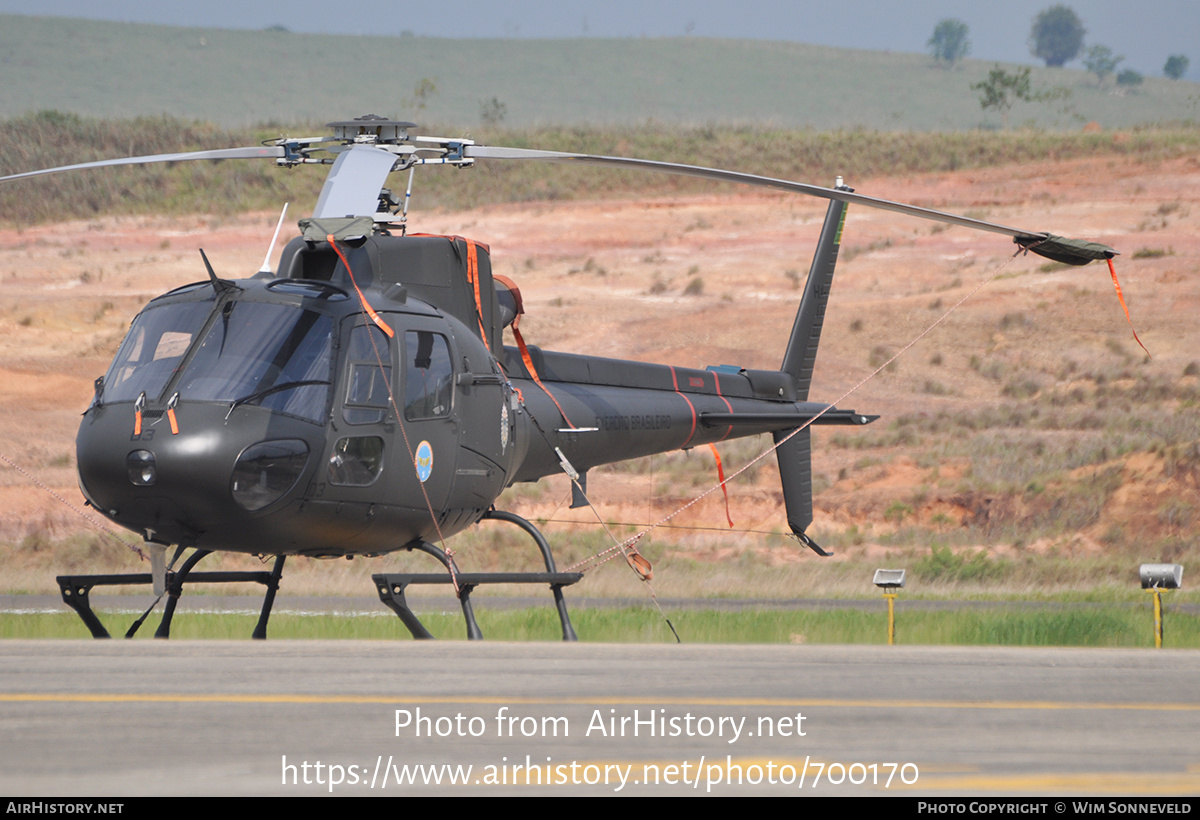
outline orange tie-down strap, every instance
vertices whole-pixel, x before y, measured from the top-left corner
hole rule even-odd
[[[490,351],[490,346],[487,333],[482,320],[482,310],[480,288],[478,272],[478,260],[477,243],[469,239],[465,239],[468,248],[467,265],[468,280],[473,287],[475,308],[480,334],[486,348]]]
[[[1148,350],[1141,342],[1132,323],[1129,312],[1125,302],[1121,288],[1118,281],[1114,265],[1110,257],[1107,261],[1115,290],[1132,332],[1135,339],[1142,348],[1147,354],[1147,356],[1151,356]]]
[[[710,443],[708,446],[715,458],[719,481],[724,497],[726,517],[730,528],[734,527],[729,508],[729,498],[727,490],[726,481],[721,458],[715,444]]]
[[[492,275],[494,279],[507,287],[513,297],[515,313],[511,326],[512,331],[524,364],[534,381],[538,386],[552,401],[558,409],[568,427],[575,428],[573,424],[557,400],[540,379],[519,328],[520,319],[524,312],[523,300],[519,288],[513,280],[503,275]]]
[[[621,545],[621,551],[631,569],[640,576],[643,581],[649,581],[653,579],[653,571],[651,563],[637,550],[636,544],[645,533],[640,533],[629,541]]]
[[[451,236],[447,235],[416,233],[409,236],[418,237],[446,238],[452,242],[461,240],[467,245],[467,273],[468,281],[472,288],[476,315],[481,338],[490,353],[490,343],[482,318],[482,310],[480,286],[478,271],[478,248],[482,247],[485,252],[490,252],[489,246],[471,239],[457,235]]]
[[[348,260],[336,243],[335,237],[330,233],[326,239],[344,265],[362,306],[372,321],[390,338],[394,337],[394,331],[374,310],[367,301],[357,283],[350,266]]]
[[[569,429],[575,427],[557,400],[540,379],[526,345],[518,327],[520,315],[514,318],[511,328],[525,366],[532,378],[538,386],[552,401],[558,409]]]

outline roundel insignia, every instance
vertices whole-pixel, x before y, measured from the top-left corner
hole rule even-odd
[[[419,480],[423,483],[429,478],[432,472],[433,462],[433,453],[431,445],[426,441],[422,440],[416,448],[415,459],[415,466]]]
[[[500,440],[503,453],[506,450],[509,439],[509,413],[507,403],[503,403],[501,407],[500,432]]]

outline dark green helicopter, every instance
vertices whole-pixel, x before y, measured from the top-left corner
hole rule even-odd
[[[138,314],[85,414],[76,440],[80,486],[89,504],[115,523],[141,535],[151,548],[152,574],[60,576],[61,593],[98,638],[109,635],[89,608],[88,593],[93,586],[152,582],[171,593],[158,635],[166,637],[183,581],[257,581],[268,588],[255,637],[263,637],[285,556],[375,556],[398,550],[422,549],[441,561],[448,573],[376,575],[377,592],[417,637],[431,637],[405,604],[404,589],[412,583],[454,583],[472,638],[480,637],[468,596],[480,583],[547,582],[555,594],[565,639],[574,639],[561,590],[582,576],[556,571],[548,543],[530,522],[493,506],[504,488],[564,471],[573,479],[573,507],[586,504],[586,471],[598,465],[767,432],[776,440],[787,522],[795,537],[821,555],[828,554],[806,534],[812,515],[809,424],[863,425],[877,418],[809,400],[809,388],[848,203],[861,204],[1011,236],[1019,246],[1059,261],[1081,264],[1115,255],[1106,247],[858,195],[839,181],[832,189],[728,171],[644,160],[476,145],[472,141],[412,135],[413,124],[371,116],[331,124],[333,137],[285,139],[257,147],[125,158],[12,175],[3,180],[84,168],[201,159],[269,158],[281,165],[332,164],[314,212],[283,250],[278,269],[238,280],[220,279],[206,261],[209,278],[155,298]],[[406,211],[384,186],[392,172],[418,165],[471,166],[476,160],[538,160],[639,168],[815,195],[830,202],[787,348],[778,371],[721,366],[701,370],[546,351],[526,346],[519,333],[520,293],[513,283],[492,274],[487,245],[461,237],[406,234]],[[546,573],[461,573],[436,543],[487,518],[516,523],[535,539],[546,562]],[[191,573],[195,563],[215,549],[278,556],[270,573]],[[175,544],[172,567],[187,547],[195,550],[177,571],[168,569],[164,551]],[[504,328],[512,328],[517,346],[504,345]],[[631,564],[648,566],[629,548]]]

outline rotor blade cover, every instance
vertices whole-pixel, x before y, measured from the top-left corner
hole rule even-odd
[[[364,145],[356,145],[341,153],[335,162],[323,187],[313,214],[314,218],[372,216],[378,211],[379,194],[396,161],[396,156],[384,150]]]
[[[1044,240],[1015,238],[1016,243],[1027,250],[1049,259],[1069,265],[1079,266],[1103,259],[1110,259],[1118,254],[1115,250],[1102,244],[1052,235],[1048,235]]]

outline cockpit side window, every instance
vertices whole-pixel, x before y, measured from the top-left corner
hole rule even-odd
[[[453,390],[453,369],[448,342],[444,335],[428,331],[406,331],[405,336],[405,418],[411,420],[417,420],[444,417],[450,415]]]
[[[388,337],[375,325],[359,325],[352,330],[347,357],[347,382],[343,413],[344,420],[350,424],[364,424],[381,422],[387,417],[390,403],[388,388],[391,378],[391,350]]]

